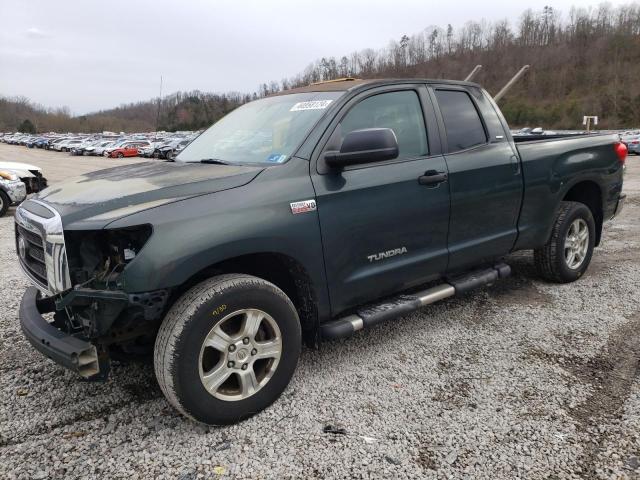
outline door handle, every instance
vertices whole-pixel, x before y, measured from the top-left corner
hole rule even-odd
[[[418,181],[420,185],[430,186],[437,185],[444,182],[448,180],[448,175],[443,172],[438,172],[434,170],[429,170],[423,175],[418,178]]]

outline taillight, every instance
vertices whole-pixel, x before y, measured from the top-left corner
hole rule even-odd
[[[627,147],[624,143],[620,142],[618,142],[614,145],[614,149],[617,156],[619,160],[620,164],[624,165],[625,162],[627,157],[628,151]]]
[[[639,144],[640,142],[639,140],[634,140],[630,143],[635,144]]]

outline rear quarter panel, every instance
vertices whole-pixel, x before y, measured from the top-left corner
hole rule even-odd
[[[614,145],[618,140],[616,135],[593,135],[574,138],[517,143],[517,147],[521,160],[525,186],[523,204],[519,221],[519,234],[515,250],[536,248],[545,244],[550,234],[557,208],[569,190],[575,185],[584,181],[592,181],[598,185],[602,194],[604,221],[612,216],[622,188],[622,177],[623,169],[614,150]]]

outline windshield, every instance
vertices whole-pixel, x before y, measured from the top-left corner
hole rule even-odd
[[[197,162],[207,159],[216,159],[228,163],[246,163],[275,164],[282,163],[290,156],[333,101],[345,92],[311,92],[270,97],[248,103],[228,114],[195,139],[176,157],[176,161],[189,162]]]

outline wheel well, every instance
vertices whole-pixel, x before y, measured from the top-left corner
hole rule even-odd
[[[318,331],[317,298],[310,278],[305,268],[294,259],[286,255],[270,252],[245,255],[229,259],[202,269],[181,286],[173,291],[171,303],[179,296],[194,285],[210,277],[226,273],[242,273],[255,276],[268,281],[279,287],[291,300],[299,315],[304,342],[312,348],[318,345]]]
[[[602,196],[600,187],[595,182],[589,181],[584,181],[573,186],[567,193],[563,199],[563,201],[572,201],[585,204],[590,210],[594,218],[596,229],[596,234],[595,245],[598,246],[600,242],[602,233],[603,219]]]

